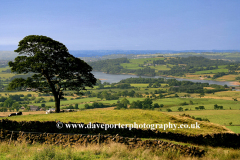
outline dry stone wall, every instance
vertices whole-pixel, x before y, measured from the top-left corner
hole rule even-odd
[[[172,140],[181,142],[192,143],[200,145],[207,145],[215,147],[223,147],[240,148],[240,135],[231,133],[221,133],[202,135],[203,134],[195,135],[188,135],[176,133],[168,132],[161,132],[156,130],[152,130],[148,129],[149,130],[138,129],[132,128],[130,131],[129,128],[116,128],[107,130],[99,128],[92,129],[84,128],[88,125],[81,123],[85,126],[82,129],[78,128],[67,128],[63,127],[62,129],[57,129],[55,121],[47,121],[43,122],[37,121],[13,121],[5,119],[1,119],[0,122],[0,129],[5,129],[15,131],[35,132],[58,133],[63,133],[86,134],[95,134],[95,135],[100,133],[104,135],[107,134],[115,135],[117,134],[124,137],[128,137],[149,138],[159,138]],[[94,123],[97,124],[102,124],[100,123]]]
[[[33,144],[37,142],[39,143],[48,144],[61,145],[65,146],[82,145],[86,146],[89,144],[102,144],[117,143],[121,143],[127,145],[129,149],[140,148],[145,148],[164,152],[169,150],[174,152],[174,151],[186,156],[193,156],[202,157],[205,153],[205,151],[200,149],[196,147],[192,147],[180,145],[175,144],[158,140],[149,140],[143,141],[139,138],[133,138],[123,137],[116,135],[117,136],[107,135],[86,135],[76,134],[72,135],[68,134],[61,134],[53,133],[55,134],[43,133],[27,133],[19,131],[20,132],[15,132],[2,129],[0,131],[0,140],[3,141],[7,141],[7,142],[15,140],[21,142],[25,142],[31,144]]]

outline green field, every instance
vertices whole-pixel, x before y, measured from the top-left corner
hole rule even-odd
[[[149,63],[154,61],[152,60],[160,60],[158,59],[163,60],[165,59],[162,57],[158,58],[158,57],[155,58],[146,58],[136,59],[132,59],[128,60],[131,62],[129,63],[140,64],[144,64],[144,62]]]
[[[65,105],[69,105],[71,104],[73,105],[77,103],[77,104],[80,103],[87,103],[92,102],[99,101],[102,99],[94,97],[92,98],[85,98],[79,99],[69,100],[65,101],[61,100],[61,106]],[[47,102],[43,104],[47,105],[45,106],[55,106],[55,102]],[[30,105],[41,106],[42,103],[34,103]]]
[[[5,96],[3,97],[10,95],[18,95],[23,94],[24,96],[28,94],[30,94],[36,96],[38,95],[38,93],[30,91],[18,91],[16,92],[0,92],[1,96]],[[8,95],[5,95],[6,94]]]
[[[155,103],[164,104],[164,106],[169,108],[173,110],[174,111],[178,111],[177,108],[181,106],[181,107],[186,108],[188,108],[192,110],[195,110],[195,107],[202,106],[202,105],[207,109],[214,109],[214,105],[217,104],[220,106],[223,106],[223,109],[230,109],[231,106],[231,109],[240,109],[239,103],[238,101],[228,100],[216,99],[198,98],[165,98],[163,99],[159,99],[152,101]],[[189,104],[190,102],[191,100],[193,103],[193,105],[186,105],[182,106],[181,103],[185,102]]]
[[[191,124],[196,124],[196,121],[191,119],[179,117],[173,118],[169,115],[161,112],[156,111],[136,109],[118,110],[95,109],[91,110],[85,110],[77,112],[63,113],[57,113],[40,115],[34,114],[36,115],[27,115],[11,117],[7,117],[7,119],[21,121],[53,121],[58,120],[62,122],[82,122],[87,123],[92,122],[99,122],[109,124],[134,124],[135,121],[137,125],[138,124],[167,124],[172,123],[180,125],[184,123]],[[227,130],[218,125],[206,122],[197,122],[200,124],[200,128],[196,129],[182,129],[178,128],[174,130],[173,128],[169,129],[166,129],[166,131],[173,132],[189,134],[217,133],[221,132],[225,132],[229,130]],[[161,131],[165,130],[162,128],[155,128]]]
[[[132,63],[121,63],[121,67],[122,66],[127,69],[140,69],[143,67],[139,67],[138,64]]]
[[[169,67],[168,69],[166,65],[157,65],[155,66],[148,66],[151,68],[156,69],[156,72],[160,70],[170,70],[172,68]]]
[[[115,104],[113,103],[117,104],[117,101],[120,101],[124,98],[119,98],[119,100],[104,100],[100,101],[101,103],[108,104]],[[126,98],[128,99],[130,103],[134,101],[140,100],[141,101],[145,99],[146,98]]]
[[[5,68],[0,68],[0,73],[1,75],[2,71],[4,71],[8,69],[10,69],[10,67],[3,67]]]
[[[146,87],[149,86],[149,84],[131,84],[131,86],[144,88],[148,88]]]
[[[222,125],[229,125],[230,122],[232,122],[232,125],[240,125],[240,110],[201,110],[199,111],[191,111],[173,112],[168,112],[168,114],[173,115],[177,115],[185,113],[186,114],[190,114],[188,115],[198,117],[202,118],[206,118],[210,120],[210,122]]]
[[[236,133],[240,133],[240,126],[227,126],[225,127],[231,130]]]
[[[160,57],[162,58],[148,58],[136,59],[132,59],[128,60],[131,62],[129,63],[121,63],[120,65],[127,69],[141,69],[143,68],[138,66],[141,65],[139,64],[144,65],[144,61],[146,63],[152,63],[154,59],[155,60],[161,59],[162,60],[165,58]],[[157,66],[151,66],[149,67],[154,68],[158,70],[170,70],[170,68],[166,68],[166,65],[159,65]]]
[[[221,69],[208,70],[198,71],[193,74],[204,74],[215,73],[224,72],[228,72],[228,69],[227,69],[219,68]]]

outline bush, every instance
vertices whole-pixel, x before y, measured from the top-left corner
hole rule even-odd
[[[185,105],[189,105],[185,102],[179,104],[183,106]]]
[[[171,109],[167,109],[167,112],[172,112],[172,110]]]
[[[199,106],[199,110],[200,109],[202,110],[206,108],[203,106]]]
[[[79,109],[78,106],[78,104],[75,104],[74,109]]]
[[[75,108],[71,105],[70,104],[67,108],[66,106],[66,109],[73,109]]]
[[[178,111],[183,111],[183,109],[184,108],[180,107],[179,106]]]

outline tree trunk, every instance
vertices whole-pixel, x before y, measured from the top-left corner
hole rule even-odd
[[[57,96],[59,95],[54,95],[55,103],[55,112],[58,113],[60,112],[60,97]]]
[[[55,102],[55,112],[58,113],[60,112],[60,99],[58,98]]]

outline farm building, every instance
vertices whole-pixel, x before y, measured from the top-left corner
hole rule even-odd
[[[19,108],[24,110],[26,108],[22,106],[23,107]]]
[[[37,106],[30,105],[29,108],[30,106],[30,111],[39,111],[41,109]]]

